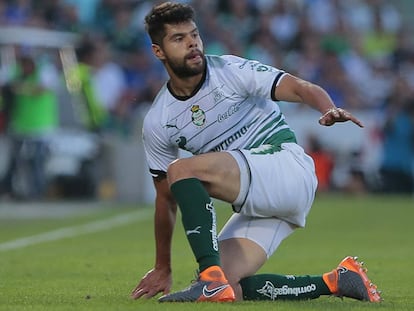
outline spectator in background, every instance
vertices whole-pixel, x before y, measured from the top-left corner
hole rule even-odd
[[[337,23],[341,20],[341,16],[343,13],[342,9],[345,1],[335,0],[306,0],[306,9],[305,13],[309,22],[310,28],[318,33],[323,34],[330,32],[333,29],[337,28]]]
[[[375,27],[375,15],[379,16],[381,27],[390,33],[396,33],[402,25],[402,15],[398,8],[397,2],[402,2],[400,1],[374,0],[350,0],[346,1],[341,1],[342,6],[343,4],[344,15],[354,32],[361,33],[371,32]]]
[[[103,130],[116,130],[125,128],[129,122],[123,122],[128,121],[130,104],[132,99],[127,92],[127,86],[125,76],[121,66],[113,60],[111,48],[106,40],[94,39],[95,52],[94,53],[93,62],[88,64],[91,66],[91,73],[92,89],[94,96],[106,115],[106,119],[103,125]]]
[[[294,53],[294,57],[290,57],[291,61],[290,59],[288,66],[293,71],[299,76],[303,76],[310,81],[316,81],[320,73],[320,65],[324,56],[324,54],[320,47],[320,38],[317,34],[313,33],[307,33],[302,36],[300,43],[300,49]]]
[[[396,35],[401,27],[401,15],[396,8],[394,3],[392,1],[378,0],[365,0],[361,1],[357,1],[355,6],[349,5],[347,17],[354,30],[360,33],[362,37],[362,43],[365,56],[370,59],[389,57],[396,44]]]
[[[94,20],[95,16],[96,9],[101,0],[61,0],[61,2],[64,6],[68,7],[72,6],[76,10],[79,20],[79,24],[83,26],[84,27],[88,27],[92,25]]]
[[[388,100],[386,108],[386,118],[383,130],[383,157],[380,171],[382,179],[382,190],[386,193],[414,193],[414,175],[413,171],[414,161],[414,90],[412,89],[408,97],[404,90],[409,88],[405,80],[400,78]]]
[[[367,179],[363,168],[361,165],[362,160],[361,159],[362,155],[360,150],[356,150],[350,153],[350,157],[349,174],[348,179],[344,186],[342,190],[349,193],[358,194],[362,194],[366,193],[368,188]]]
[[[217,1],[218,19],[218,23],[220,26],[222,33],[225,37],[221,37],[222,41],[226,44],[229,53],[239,55],[243,55],[248,42],[255,29],[256,23],[256,12],[248,0],[227,0],[223,1]]]
[[[273,36],[275,42],[278,47],[278,49],[289,50],[293,48],[293,44],[295,39],[299,34],[301,21],[299,13],[299,8],[295,2],[283,0],[275,2],[271,11],[271,18],[270,22],[269,29]]]
[[[276,58],[281,54],[279,49],[274,45],[275,40],[272,33],[270,29],[271,19],[272,21],[272,15],[268,13],[263,13],[259,17],[255,32],[252,35],[245,53],[246,57],[252,59],[257,59],[264,63],[270,64],[274,64],[278,63]]]
[[[4,12],[8,24],[13,25],[19,25],[26,24],[31,17],[32,13],[32,5],[30,0],[19,0],[15,1],[9,1],[9,2]]]
[[[318,138],[314,135],[309,135],[307,143],[307,151],[314,161],[315,166],[315,170],[318,181],[318,191],[325,192],[331,190],[331,182],[332,172],[334,168],[334,160],[333,156],[329,151],[324,148]]]
[[[135,51],[127,54],[126,63],[125,61],[123,70],[131,100],[131,106],[123,108],[127,110],[126,113],[130,114],[132,109],[140,109],[142,105],[146,109],[153,99],[158,91],[161,87],[166,75],[164,68],[161,68],[154,63],[154,59],[148,54],[147,50],[143,49],[138,49]]]
[[[117,10],[120,5],[120,0],[100,0],[96,7],[93,23],[94,29],[104,35],[107,35],[113,28],[115,24],[115,14]]]
[[[106,131],[120,132],[122,135],[128,133],[128,129],[132,122],[130,119],[136,94],[128,86],[128,82],[127,78],[134,79],[126,74],[127,71],[117,62],[112,59],[114,59],[111,47],[105,39],[97,36],[85,36],[77,50],[77,54],[79,63],[77,68],[73,72],[74,76],[80,83],[79,96],[84,108],[84,117],[85,123],[88,129],[99,132]],[[130,56],[132,52],[124,53],[124,58],[131,60]],[[133,71],[133,64],[131,63],[129,68]],[[130,71],[129,75],[134,75]]]
[[[0,98],[0,134],[2,134],[6,132],[8,123],[10,118],[10,114],[11,102],[13,100],[13,96],[11,88],[8,86],[3,86],[1,87]]]
[[[77,9],[74,5],[64,3],[60,1],[50,1],[46,4],[39,4],[36,8],[36,12],[40,15],[42,15],[47,27],[54,30],[59,30],[75,32],[82,32],[82,26]]]
[[[2,183],[2,192],[14,196],[42,199],[46,193],[47,187],[47,179],[44,166],[46,161],[48,145],[47,138],[49,134],[55,131],[58,125],[58,106],[55,91],[57,77],[52,75],[46,75],[31,56],[23,55],[18,58],[15,77],[7,84],[2,87],[3,98],[8,106],[8,132],[12,140],[12,151],[8,169]],[[16,180],[23,182],[24,188],[16,189]],[[24,161],[26,171],[21,172],[18,163],[22,163]],[[19,172],[25,174],[19,180]]]
[[[339,57],[336,53],[329,50],[323,51],[323,58],[324,62],[320,63],[319,72],[316,78],[316,82],[324,88],[325,88],[337,105],[339,107],[347,109],[360,108],[361,104],[360,98],[358,97],[358,93],[355,88],[350,82],[343,65]]]
[[[125,4],[123,5],[119,5],[113,13],[113,20],[111,28],[106,31],[106,40],[111,43],[112,48],[120,55],[113,55],[115,56],[119,56],[121,61],[124,54],[132,52],[138,48],[140,44],[142,45],[147,42],[143,42],[142,38],[144,34],[136,30],[133,25],[133,11],[131,6]]]
[[[397,45],[395,50],[394,50],[391,58],[392,62],[392,69],[394,74],[396,73],[402,77],[407,81],[409,88],[401,91],[406,94],[407,90],[414,89],[414,43],[412,33],[409,28],[404,28],[398,35]]]
[[[91,131],[98,132],[103,129],[107,121],[107,114],[104,108],[100,102],[93,84],[93,74],[99,58],[99,51],[95,43],[95,40],[86,36],[78,47],[76,51],[78,62],[78,64],[71,73],[71,79],[78,82],[76,84],[78,87],[77,92],[79,104],[83,112],[81,116],[82,119],[86,128]]]

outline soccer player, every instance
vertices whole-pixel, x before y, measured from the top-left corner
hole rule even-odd
[[[350,113],[336,107],[326,92],[320,87],[268,65],[230,55],[221,56],[205,55],[192,7],[185,4],[167,2],[153,7],[145,19],[146,28],[152,41],[153,54],[164,64],[170,79],[161,89],[144,120],[143,137],[147,160],[156,190],[155,212],[156,259],[154,268],[147,273],[132,292],[132,298],[152,297],[161,292],[160,302],[193,301],[209,301],[220,302],[240,300],[281,299],[313,299],[325,294],[376,302],[381,299],[375,285],[370,282],[361,264],[353,257],[346,257],[336,269],[319,276],[290,276],[274,274],[255,274],[277,248],[281,242],[297,228],[305,226],[305,220],[313,202],[317,185],[313,161],[296,142],[295,134],[290,128],[279,108],[277,101],[305,103],[321,112],[319,123],[327,127],[337,122],[351,121],[362,128],[362,123]],[[180,209],[184,228],[192,250],[199,266],[199,277],[191,286],[181,291],[171,293],[171,240],[176,217],[177,204]],[[231,204],[234,212],[218,236],[216,214],[211,197]],[[177,159],[179,148],[192,152],[192,157]]]

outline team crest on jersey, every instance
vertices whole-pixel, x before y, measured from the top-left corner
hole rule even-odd
[[[200,109],[199,105],[194,105],[191,107],[192,115],[192,122],[197,126],[203,126],[205,123],[206,119],[205,112],[201,109]]]

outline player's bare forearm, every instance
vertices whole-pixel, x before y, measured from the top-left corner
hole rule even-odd
[[[150,298],[161,292],[165,294],[169,293],[172,284],[171,261],[171,244],[176,215],[176,205],[170,199],[157,195],[154,222],[155,228],[156,254],[155,265],[153,269],[146,273],[139,284],[133,292],[132,297],[136,299],[141,297]]]
[[[286,75],[281,81],[279,85],[275,90],[275,97],[279,100],[291,102],[304,103],[321,113],[322,115],[319,120],[320,125],[330,126],[337,122],[345,122],[350,121],[363,128],[363,123],[345,109],[337,108],[328,93],[324,89],[317,85],[312,83],[290,75]]]
[[[147,272],[131,293],[131,297],[134,299],[138,299],[142,297],[150,298],[161,292],[167,294],[170,290],[172,284],[171,269],[171,244],[173,231],[176,219],[176,204],[171,195],[166,179],[165,178],[161,180],[154,180],[155,187],[157,192],[155,204],[155,213],[154,217],[156,248],[156,256],[154,268]]]
[[[333,102],[327,93],[327,92],[317,85],[288,74],[289,75],[284,76],[280,83],[275,90],[275,97],[279,100],[290,102],[303,103],[308,105],[314,109],[319,111],[323,114],[330,109],[337,108]]]
[[[157,199],[156,204],[155,214],[154,221],[155,229],[156,251],[156,258],[155,267],[159,269],[167,269],[171,270],[171,243],[173,232],[174,227],[176,219],[176,205],[171,202],[166,202],[162,199]]]

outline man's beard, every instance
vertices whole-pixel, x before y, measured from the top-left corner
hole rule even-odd
[[[202,58],[202,63],[200,64],[194,64],[193,66],[189,66],[186,62],[188,58],[187,57],[182,61],[176,61],[167,58],[166,60],[169,66],[174,73],[174,74],[180,78],[189,78],[200,74],[204,72],[205,66],[205,59],[204,54],[201,53],[200,55]]]

